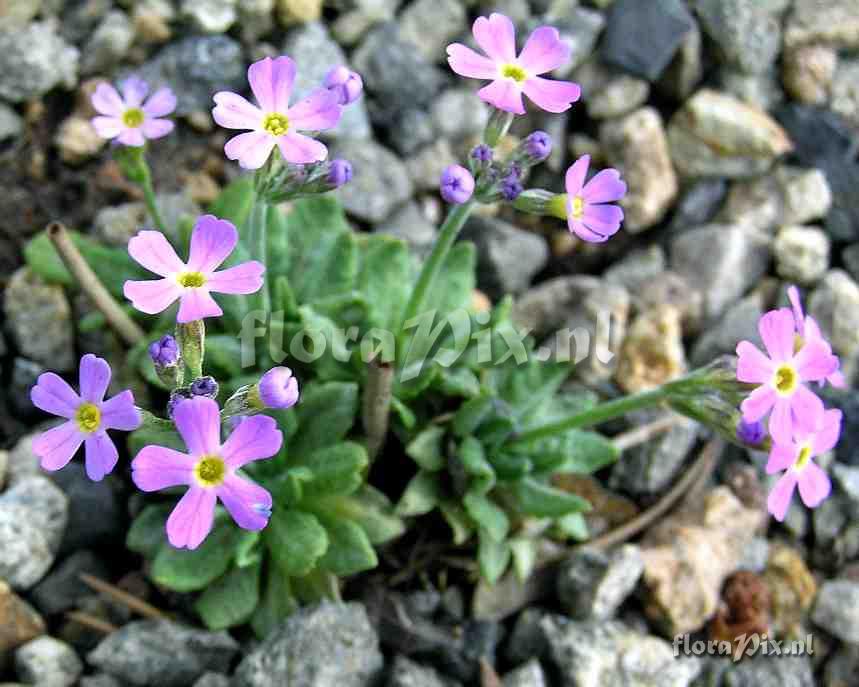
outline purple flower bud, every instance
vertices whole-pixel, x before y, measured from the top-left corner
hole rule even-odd
[[[271,369],[262,376],[257,386],[258,396],[262,405],[267,408],[289,408],[297,403],[299,396],[298,382],[289,368],[281,366]]]
[[[363,90],[363,82],[361,76],[357,73],[341,65],[330,70],[326,75],[323,83],[325,88],[336,93],[338,97],[338,101],[340,105],[347,105],[353,102],[359,98]]]
[[[471,158],[481,163],[491,163],[493,159],[493,152],[492,148],[485,144],[478,144],[470,153]]]
[[[168,367],[176,365],[178,363],[180,355],[178,343],[174,337],[170,335],[165,335],[160,339],[151,343],[148,348],[149,355],[156,366],[163,367]]]
[[[353,169],[351,164],[348,160],[342,159],[336,159],[331,162],[327,177],[327,180],[331,187],[336,189],[351,181],[353,174]]]
[[[523,172],[522,166],[517,162],[512,162],[509,166],[507,170],[507,176],[514,178],[518,180],[522,178]]]
[[[758,421],[754,422],[748,422],[742,419],[738,422],[736,433],[739,440],[745,444],[754,445],[758,445],[762,443],[767,433],[762,422]]]
[[[548,133],[541,131],[535,131],[528,136],[524,143],[524,148],[526,153],[534,164],[544,161],[550,156],[552,149],[552,140]]]
[[[505,200],[513,203],[523,191],[523,187],[517,175],[511,174],[501,182],[501,193]]]
[[[218,396],[219,386],[216,380],[210,376],[203,376],[193,381],[190,387],[191,394],[195,396],[203,396],[214,399]]]
[[[445,201],[454,204],[461,204],[467,202],[471,197],[474,191],[475,185],[475,180],[469,171],[460,165],[450,165],[443,171],[440,181],[440,192]]]
[[[167,416],[172,419],[176,408],[181,403],[193,397],[190,391],[184,388],[174,390],[171,394],[167,406]]]

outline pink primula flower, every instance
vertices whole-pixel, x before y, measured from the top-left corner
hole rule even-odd
[[[98,482],[116,466],[119,451],[105,431],[111,428],[130,432],[141,425],[141,415],[135,406],[132,391],[126,390],[104,401],[104,397],[111,379],[111,368],[105,360],[88,353],[80,359],[79,376],[80,396],[62,378],[51,372],[41,374],[30,393],[33,404],[41,410],[66,419],[64,423],[39,435],[32,443],[33,452],[40,458],[42,468],[51,471],[59,470],[69,463],[82,444],[85,444],[85,464],[88,477]]]
[[[327,157],[327,148],[321,142],[297,132],[326,130],[338,125],[342,111],[337,92],[321,88],[290,107],[289,102],[296,74],[296,65],[290,57],[282,56],[275,59],[265,58],[251,65],[247,72],[250,85],[259,106],[254,105],[238,94],[226,91],[217,92],[214,96],[216,106],[213,110],[213,117],[220,126],[231,129],[244,129],[249,130],[230,139],[224,147],[228,159],[237,160],[244,169],[257,169],[263,166],[276,145],[284,158],[289,163],[304,164],[322,161]]]
[[[129,77],[120,86],[121,94],[109,83],[100,83],[91,97],[91,104],[100,115],[92,119],[92,124],[99,136],[108,139],[114,139],[118,142],[127,146],[139,147],[144,145],[146,139],[157,139],[170,133],[174,128],[174,122],[162,118],[172,113],[176,106],[176,98],[173,92],[167,87],[160,88],[147,99],[148,85],[142,80],[136,77]]]
[[[571,82],[546,79],[539,76],[558,68],[570,59],[570,48],[561,39],[556,28],[544,26],[533,31],[521,52],[516,56],[515,28],[511,20],[502,14],[494,13],[487,17],[478,17],[473,26],[473,36],[486,57],[459,42],[447,46],[448,61],[453,71],[462,76],[492,81],[477,93],[481,99],[499,109],[515,114],[526,114],[522,98],[523,93],[541,109],[554,113],[565,112],[582,95],[580,86]]]
[[[780,522],[784,520],[795,489],[798,485],[802,501],[809,508],[818,507],[831,493],[831,483],[825,472],[812,459],[830,450],[837,444],[841,429],[842,415],[841,410],[827,410],[824,414],[820,428],[814,432],[799,432],[789,442],[774,443],[765,470],[769,474],[785,471],[770,493],[768,499],[768,511]]]
[[[822,341],[827,347],[829,344],[825,339],[816,321],[810,316],[805,316],[802,306],[798,290],[795,286],[790,286],[787,291],[794,315],[795,324],[797,333],[803,341]],[[844,376],[837,368],[836,371],[829,375],[826,379],[831,385],[837,388],[842,388],[846,387],[846,382]],[[823,380],[819,383],[823,386]]]
[[[818,428],[823,419],[824,407],[822,401],[803,384],[823,380],[837,369],[838,361],[824,342],[817,340],[806,340],[797,348],[793,313],[788,308],[783,308],[765,313],[759,321],[758,328],[768,356],[749,341],[740,341],[736,350],[738,356],[737,377],[739,381],[759,385],[741,405],[744,420],[751,423],[760,420],[770,411],[769,430],[775,443],[789,443],[797,433],[810,433]]]
[[[178,299],[180,304],[176,321],[183,323],[224,314],[210,293],[251,294],[262,288],[265,267],[257,261],[250,261],[219,271],[215,271],[232,252],[238,242],[238,232],[231,223],[211,215],[206,215],[199,218],[192,232],[188,263],[182,262],[164,235],[156,231],[141,231],[129,241],[128,249],[130,256],[147,269],[161,276],[159,280],[139,281],[125,281],[124,294],[139,311],[149,314],[159,314]]]
[[[610,168],[600,171],[589,181],[585,183],[590,161],[590,155],[583,155],[568,170],[565,178],[566,196],[558,196],[558,202],[564,202],[564,208],[558,208],[560,217],[566,217],[570,231],[583,240],[590,242],[605,242],[618,231],[624,216],[623,210],[617,205],[609,204],[622,198],[627,193],[627,184],[620,179],[619,171]]]
[[[156,445],[145,446],[132,461],[132,478],[137,487],[147,492],[185,485],[189,487],[168,518],[166,527],[169,543],[178,548],[196,549],[212,530],[216,501],[220,500],[238,525],[246,530],[262,530],[269,522],[273,499],[268,491],[238,474],[238,470],[252,461],[271,457],[281,449],[282,437],[274,419],[261,415],[246,418],[234,428],[227,440],[222,445],[220,432],[221,422],[218,404],[212,399],[199,396],[179,403],[172,418],[188,449],[187,453]]]

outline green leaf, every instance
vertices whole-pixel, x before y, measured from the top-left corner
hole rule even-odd
[[[577,512],[571,513],[560,518],[555,521],[556,528],[562,538],[571,538],[580,541],[585,541],[590,537],[586,520],[582,513]]]
[[[246,531],[242,531],[242,535],[236,547],[235,562],[239,568],[243,568],[250,567],[261,561],[262,556],[260,548],[262,537],[261,532],[257,531]]]
[[[130,550],[150,559],[154,557],[165,541],[166,533],[166,521],[172,509],[171,504],[147,505],[134,520],[126,536],[126,545]]]
[[[451,501],[442,501],[439,506],[446,521],[453,531],[454,544],[458,546],[462,545],[470,539],[474,531],[474,525],[468,514],[462,506],[455,502]]]
[[[289,455],[305,455],[317,449],[337,443],[346,435],[353,425],[358,409],[358,387],[356,383],[333,382],[324,383],[308,383],[303,390],[301,401],[295,408],[297,418],[300,429],[290,442]]]
[[[222,219],[226,219],[238,227],[244,226],[254,201],[253,178],[249,174],[239,177],[222,190],[218,197],[211,205],[209,209],[210,213]]]
[[[587,512],[592,509],[588,501],[574,494],[566,492],[530,478],[526,478],[514,483],[512,490],[519,506],[524,513],[538,517],[547,517],[558,518],[572,512]]]
[[[448,254],[441,272],[442,276],[429,292],[425,305],[425,310],[436,309],[440,316],[444,316],[454,310],[466,308],[470,305],[475,285],[476,254],[474,245],[469,242],[460,242],[455,244]]]
[[[523,537],[517,537],[509,540],[509,544],[512,555],[514,568],[516,572],[518,579],[523,582],[528,579],[536,566],[538,550],[538,544],[534,539]]]
[[[454,434],[461,437],[473,434],[482,423],[490,416],[493,411],[493,398],[489,396],[479,396],[466,401],[455,414],[451,424]]]
[[[319,566],[339,576],[345,576],[372,569],[378,565],[378,560],[373,547],[365,531],[358,525],[350,521],[341,521],[328,519],[325,523],[329,541],[329,546],[323,557],[319,561]]]
[[[306,468],[312,474],[311,478],[302,484],[303,500],[311,500],[328,496],[347,495],[355,491],[363,481],[363,472],[369,463],[366,450],[363,446],[352,442],[344,442],[317,450],[290,463],[290,467]]]
[[[250,618],[259,601],[259,588],[261,565],[257,564],[246,568],[233,567],[223,576],[214,582],[195,602],[195,609],[209,630],[216,631],[242,624]]]
[[[485,495],[472,492],[468,492],[463,499],[463,503],[469,515],[481,528],[490,537],[499,542],[505,539],[509,531],[509,519],[504,511]]]
[[[264,532],[264,538],[272,558],[283,574],[291,577],[306,575],[315,567],[318,560],[325,552],[329,545],[327,533],[314,515],[299,510],[275,510],[267,528]]]
[[[225,335],[207,335],[205,343],[205,372],[217,378],[228,378],[242,375],[242,352],[240,339],[235,336]]]
[[[405,242],[382,234],[361,236],[361,266],[358,274],[357,287],[365,296],[371,307],[370,326],[387,330],[391,330],[399,324],[410,294],[409,289],[411,274],[410,256]]]
[[[186,453],[187,449],[184,442],[174,427],[150,426],[144,426],[128,435],[128,441],[129,451],[131,455],[136,455],[144,446],[151,445],[155,445],[162,446]]]
[[[405,532],[405,523],[395,515],[394,508],[387,496],[373,487],[365,484],[354,495],[337,499],[332,511],[340,518],[353,521],[364,530],[372,544],[379,545],[397,538]]]
[[[431,511],[439,502],[442,493],[439,475],[421,470],[412,479],[407,486],[396,507],[396,514],[405,517],[422,515]]]
[[[499,541],[482,529],[479,533],[478,556],[478,561],[482,577],[491,585],[495,584],[508,567],[511,556],[511,548],[507,541]]]
[[[196,550],[178,549],[165,542],[156,555],[153,561],[150,575],[157,584],[172,590],[182,592],[196,591],[204,588],[226,572],[234,554],[241,532],[233,523],[218,518],[212,531]]]
[[[457,456],[465,471],[471,478],[470,491],[485,495],[495,486],[496,480],[494,469],[487,460],[481,442],[470,436],[463,439],[458,449]]]
[[[620,452],[612,441],[596,432],[577,430],[572,430],[564,434],[561,443],[567,453],[568,457],[564,464],[557,469],[557,471],[581,474],[590,474],[614,463],[619,458]]]
[[[267,209],[266,219],[267,225],[267,253],[266,257],[267,269],[267,277],[269,284],[273,286],[274,282],[282,276],[288,276],[289,262],[289,249],[288,224],[283,210],[279,207],[270,205]]]
[[[498,479],[504,481],[510,481],[517,480],[530,473],[533,465],[532,461],[528,456],[516,453],[495,452],[491,458],[491,462]]]
[[[281,573],[276,567],[270,566],[267,573],[267,579],[263,596],[251,619],[251,625],[257,637],[262,640],[267,636],[290,615],[298,610],[298,603],[293,595],[288,578]]]
[[[391,400],[391,413],[396,415],[403,427],[407,430],[411,430],[415,425],[417,421],[417,418],[414,412],[405,404],[394,395]]]
[[[435,381],[434,386],[442,393],[447,396],[457,396],[465,398],[472,398],[476,396],[480,393],[481,389],[479,381],[475,373],[470,369],[466,367],[455,367],[453,368],[443,369]]]
[[[424,471],[435,472],[442,470],[446,466],[446,461],[442,447],[443,439],[446,432],[444,427],[437,425],[432,425],[418,434],[406,447],[406,452]]]

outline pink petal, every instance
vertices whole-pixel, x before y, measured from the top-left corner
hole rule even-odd
[[[102,427],[106,429],[116,429],[124,431],[133,431],[141,426],[142,420],[140,412],[134,405],[133,393],[129,390],[125,390],[102,403],[100,407]]]
[[[297,103],[287,111],[290,129],[309,131],[320,131],[332,128],[340,121],[342,110],[336,92],[325,89],[319,89]]]
[[[499,13],[492,13],[489,18],[479,16],[473,25],[473,34],[478,44],[487,55],[497,62],[513,62],[516,56],[515,29],[511,19]]]
[[[780,523],[785,519],[797,481],[797,476],[794,471],[788,470],[778,481],[769,494],[767,504],[768,510]]]
[[[48,413],[69,419],[74,416],[82,400],[67,382],[54,373],[48,372],[40,375],[35,386],[30,391],[30,399],[36,407]]]
[[[220,219],[213,215],[209,214],[199,217],[192,232],[187,269],[195,272],[210,273],[220,266],[233,251],[238,242],[238,231],[230,221]]]
[[[304,135],[297,133],[290,132],[278,138],[277,143],[283,158],[287,161],[296,164],[305,164],[322,161],[327,157],[328,153],[327,147],[319,141]]]
[[[775,400],[769,422],[769,431],[774,441],[778,443],[789,443],[793,440],[795,426],[792,411],[792,399],[778,396]]]
[[[618,206],[609,204],[603,205],[596,205],[586,204],[582,218],[582,222],[593,231],[607,237],[614,235],[619,229],[624,217],[623,210]]]
[[[160,276],[165,277],[185,270],[185,265],[180,259],[172,246],[161,232],[153,231],[141,231],[130,240],[128,246],[128,251],[132,258],[148,270]]]
[[[807,340],[825,340],[818,324],[815,319],[810,316],[806,316],[804,319],[804,325],[800,332],[801,335]]]
[[[264,529],[268,523],[272,506],[272,496],[265,488],[235,475],[229,475],[217,489],[217,494],[234,520],[241,528],[254,531]]]
[[[125,125],[119,118],[107,116],[99,116],[92,119],[91,123],[96,132],[99,137],[107,139],[111,139],[116,137],[125,130]]]
[[[80,394],[82,399],[91,403],[101,403],[109,385],[111,377],[111,368],[105,360],[90,353],[81,358],[79,366],[79,374]]]
[[[478,95],[483,101],[488,103],[501,110],[517,114],[525,114],[525,110],[522,98],[521,87],[514,81],[507,79],[498,79],[478,91]]]
[[[155,92],[147,99],[142,108],[145,114],[152,118],[163,117],[169,115],[175,110],[177,101],[176,96],[170,88],[162,87]]]
[[[172,132],[175,126],[173,121],[165,119],[147,119],[143,124],[141,128],[144,136],[148,139],[158,139]]]
[[[749,422],[755,422],[761,420],[772,407],[776,400],[777,395],[774,389],[769,386],[761,386],[756,389],[742,402],[741,407],[743,419]],[[788,437],[788,442],[790,441],[790,437]]]
[[[572,82],[546,79],[542,77],[533,76],[524,81],[523,90],[526,96],[543,110],[552,113],[562,113],[569,109],[574,102],[578,101],[581,95],[581,89],[579,85]]]
[[[794,363],[802,381],[816,381],[824,379],[838,369],[839,363],[837,357],[832,354],[829,345],[821,340],[812,340],[806,342],[794,358]]]
[[[815,433],[812,444],[813,454],[816,456],[831,450],[835,447],[840,437],[842,421],[842,411],[835,409],[825,410],[823,418],[822,425],[819,431]]]
[[[87,476],[94,481],[100,481],[115,468],[118,458],[118,451],[113,442],[103,430],[93,434],[85,439],[85,465]]]
[[[498,66],[490,59],[459,43],[455,43],[447,46],[448,63],[454,72],[465,77],[481,79],[496,79],[499,74]]]
[[[583,240],[588,242],[597,243],[606,242],[609,237],[598,233],[587,227],[586,225],[570,216],[568,219],[568,226],[570,231]]]
[[[738,357],[737,368],[737,379],[742,382],[759,384],[768,383],[774,373],[775,364],[761,352],[755,345],[748,341],[741,341],[737,346],[736,352]]]
[[[554,27],[542,26],[532,32],[519,56],[519,63],[529,72],[533,74],[540,74],[557,69],[570,59],[570,49],[560,38],[559,32]]]
[[[137,108],[141,106],[149,90],[148,84],[137,76],[132,76],[127,78],[119,85],[127,108]]]
[[[583,189],[584,183],[588,170],[590,162],[590,155],[583,155],[572,165],[568,168],[565,178],[565,188],[567,193],[571,198],[580,195]]]
[[[759,320],[758,329],[767,351],[774,362],[778,363],[790,361],[793,357],[794,335],[794,320],[792,312],[787,307],[765,313]]]
[[[125,128],[116,138],[116,140],[124,145],[132,147],[141,147],[145,145],[145,138],[141,129],[139,128]]]
[[[255,97],[263,110],[270,112],[285,113],[288,107],[288,103],[295,77],[296,69],[295,63],[288,57],[282,56],[275,59],[267,57],[251,65],[248,71],[248,79]]]
[[[798,448],[796,444],[791,442],[787,444],[773,444],[771,449],[766,467],[766,474],[772,474],[783,471],[791,467],[795,462],[798,456]]]
[[[150,492],[181,485],[191,485],[194,479],[193,472],[195,461],[188,455],[168,448],[155,445],[149,445],[142,448],[132,462],[132,479],[137,487],[143,491]]]
[[[228,159],[237,160],[243,169],[258,169],[264,165],[276,143],[275,139],[265,131],[252,131],[235,136],[227,142],[224,149]]]
[[[111,118],[120,118],[124,112],[126,108],[125,104],[116,89],[108,83],[104,82],[99,84],[91,98],[91,102],[95,110],[100,114],[105,115]]]
[[[208,279],[207,286],[213,292],[232,294],[249,294],[254,293],[262,287],[265,270],[265,266],[255,261],[250,261],[212,274]]]
[[[819,430],[824,419],[824,405],[820,398],[803,385],[799,385],[789,399],[785,399],[790,403],[794,428],[805,435],[809,435]]]
[[[807,507],[812,508],[819,506],[831,493],[831,483],[825,472],[817,465],[813,462],[809,462],[798,474],[798,483],[800,495],[802,500]]]
[[[237,469],[252,461],[271,457],[280,450],[282,443],[282,434],[273,418],[263,415],[255,415],[247,418],[235,428],[221,449],[221,455],[231,469]]]
[[[205,455],[218,454],[221,448],[220,437],[220,417],[218,405],[214,400],[201,396],[197,396],[181,403],[174,409],[174,421],[179,432],[185,442],[191,456],[195,458]]]
[[[846,388],[847,384],[846,380],[844,376],[840,371],[837,371],[827,376],[826,381],[834,387],[837,388]]]
[[[260,127],[264,116],[263,112],[240,95],[231,92],[223,91],[215,94],[214,99],[216,106],[212,112],[214,120],[222,127],[233,129],[247,129],[254,130]]]
[[[145,281],[135,281],[129,280],[124,283],[123,292],[126,298],[130,300],[136,309],[147,314],[157,314],[163,311],[182,296],[182,289],[177,282],[172,279],[165,279]]]
[[[41,467],[46,470],[55,471],[67,465],[78,450],[86,437],[78,428],[76,423],[71,420],[41,434],[32,441],[32,449],[34,454],[40,458]]]
[[[216,495],[214,490],[192,485],[180,500],[168,518],[166,529],[170,544],[177,548],[195,549],[201,544],[212,529],[216,499]]]
[[[180,307],[177,316],[177,322],[182,323],[186,323],[210,317],[220,317],[224,312],[211,296],[206,287],[184,289],[180,299]]]
[[[586,183],[582,190],[582,197],[589,203],[601,203],[617,201],[624,197],[627,191],[627,184],[621,180],[619,172],[615,169],[610,168],[601,171],[594,176],[591,180]]]
[[[797,333],[804,334],[804,315],[801,303],[798,289],[794,286],[790,286],[787,290],[788,298],[791,304]]]

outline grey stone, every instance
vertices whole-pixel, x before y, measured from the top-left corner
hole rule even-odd
[[[456,141],[479,135],[483,132],[488,120],[488,110],[472,89],[460,88],[453,88],[445,91],[433,102],[431,112],[432,121],[437,135]]]
[[[9,106],[0,101],[0,141],[17,137],[23,132],[23,119]]]
[[[771,110],[784,100],[784,95],[781,89],[779,79],[775,69],[771,68],[765,71],[753,73],[748,73],[733,69],[723,68],[719,71],[718,82],[721,89],[726,93],[735,97],[742,102],[763,111]]]
[[[831,109],[841,115],[855,127],[859,127],[859,59],[840,60],[832,84],[832,92]]]
[[[611,618],[634,589],[643,571],[644,564],[638,546],[627,544],[609,552],[586,548],[575,552],[563,561],[559,570],[557,584],[558,596],[566,613],[576,620],[606,620]]]
[[[546,619],[549,613],[532,607],[524,609],[518,616],[506,646],[506,658],[513,663],[520,663],[533,659],[539,659],[547,656],[549,647],[546,632]]]
[[[644,4],[636,0],[616,0],[609,11],[608,23],[602,43],[601,57],[607,62],[652,82],[657,80],[671,61],[686,35],[694,27],[694,21],[684,3],[679,0],[654,0]]]
[[[104,673],[82,677],[80,681],[80,687],[123,687],[122,683],[112,676]]]
[[[628,192],[620,202],[625,211],[624,228],[631,233],[638,233],[655,225],[662,220],[678,194],[678,182],[669,152],[665,131],[661,117],[655,109],[646,106],[619,119],[606,122],[600,127],[600,142],[609,164],[620,171],[629,188]]]
[[[846,269],[854,281],[859,280],[859,243],[853,243],[845,248],[842,252],[842,260]]]
[[[397,152],[403,155],[408,155],[422,147],[435,141],[437,135],[431,115],[425,108],[406,108],[397,113],[391,122],[388,133],[389,142]]]
[[[807,169],[792,167],[782,167],[777,170],[776,177],[782,191],[784,202],[784,219],[794,224],[804,224],[825,218],[831,209],[832,203],[832,193],[825,174],[819,169]]]
[[[408,172],[414,186],[419,191],[437,191],[439,186],[441,174],[451,163],[455,156],[449,142],[443,138],[439,138],[433,143],[413,152],[405,161]]]
[[[706,321],[719,316],[732,303],[740,298],[765,273],[769,260],[769,248],[767,238],[751,232],[742,227],[713,224],[686,231],[672,240],[670,246],[670,262],[673,269],[685,278],[701,292],[704,304],[703,314]]]
[[[769,541],[763,537],[754,537],[747,545],[744,550],[742,559],[739,564],[738,569],[758,573],[763,573],[767,566],[770,548]]]
[[[328,71],[334,67],[349,64],[346,55],[340,47],[331,37],[325,25],[318,22],[313,22],[291,30],[284,43],[283,52],[293,57],[297,68],[297,73],[292,100],[295,101],[306,96],[319,87]],[[325,137],[335,138],[339,137],[365,139],[372,135],[365,101],[363,97],[343,108],[341,121],[334,129],[324,132]]]
[[[32,451],[32,440],[44,430],[50,427],[54,422],[49,422],[39,430],[24,436],[10,449],[8,460],[8,481],[10,486],[24,479],[34,476],[45,476],[39,464],[39,459]]]
[[[605,26],[606,20],[602,13],[583,7],[576,6],[552,18],[551,25],[558,29],[561,39],[570,47],[570,60],[556,71],[557,76],[566,77],[593,54],[597,41]],[[528,23],[528,28],[533,29],[545,22],[535,20]]]
[[[107,637],[87,656],[88,663],[136,687],[187,687],[208,670],[226,672],[239,648],[238,644],[225,632],[207,632],[166,620],[144,620],[131,622]]]
[[[407,200],[412,194],[413,188],[407,169],[397,156],[384,147],[372,141],[344,139],[332,146],[331,157],[344,157],[352,163],[354,174],[352,181],[339,190],[340,198],[347,212],[362,220],[373,223],[381,222],[389,216],[395,208]]]
[[[727,182],[720,179],[701,179],[693,183],[686,188],[680,198],[674,211],[670,225],[672,232],[677,233],[686,230],[690,227],[699,226],[711,222],[719,211],[726,197],[728,190]]]
[[[702,34],[696,22],[692,29],[687,33],[674,57],[658,82],[658,89],[679,101],[685,100],[695,89],[703,78],[704,67],[703,62]]]
[[[206,672],[194,683],[193,687],[230,687],[230,678],[226,675],[215,672]]]
[[[37,685],[41,687],[71,687],[76,684],[83,670],[83,664],[73,649],[65,643],[48,636],[44,636],[30,641],[17,649],[15,653],[15,665],[18,678],[24,683]]]
[[[224,33],[230,29],[237,20],[237,0],[183,0],[181,7],[182,14],[188,19],[195,28],[205,33],[217,34]]]
[[[789,48],[794,46],[814,43],[827,45],[838,48],[855,49],[859,48],[859,5],[853,0],[795,0],[791,13],[787,17],[784,35],[785,46]]]
[[[6,479],[8,468],[9,456],[9,452],[0,448],[0,493],[4,488],[6,483]]]
[[[478,265],[478,284],[491,298],[500,297],[506,294],[517,294],[527,289],[533,278],[548,262],[549,250],[544,239],[534,233],[522,230],[506,222],[493,218],[474,216],[467,222],[462,238],[474,241],[477,247]]]
[[[21,415],[32,415],[36,410],[29,398],[30,391],[37,382],[39,375],[48,371],[45,366],[25,358],[16,356],[12,362],[12,369],[11,382],[9,390],[9,406]]]
[[[52,615],[69,610],[75,607],[79,599],[92,593],[90,589],[79,579],[82,572],[104,579],[109,575],[105,564],[90,551],[86,550],[80,550],[73,553],[34,587],[30,594],[34,604],[43,614]]]
[[[837,51],[833,47],[824,45],[803,45],[785,51],[782,63],[782,81],[786,91],[794,100],[807,105],[824,105],[829,99],[838,61]]]
[[[402,655],[398,655],[395,659],[387,684],[388,687],[453,687],[458,684],[441,676],[435,669],[414,662]]]
[[[565,683],[573,687],[626,687],[633,684],[642,687],[687,687],[699,673],[700,665],[696,659],[676,659],[670,644],[659,638],[639,633],[616,621],[561,622],[557,620],[548,625],[547,632],[551,658]]]
[[[632,251],[607,269],[602,276],[607,281],[619,284],[628,290],[634,298],[636,292],[643,288],[645,284],[665,271],[667,267],[667,261],[665,253],[661,246],[655,244],[646,248]]]
[[[590,117],[596,119],[608,119],[628,114],[646,102],[650,92],[649,82],[607,67],[593,58],[577,69],[573,78],[582,88],[582,97]]]
[[[847,580],[828,580],[820,587],[811,616],[814,623],[831,634],[848,643],[859,644],[859,582]]]
[[[706,660],[706,668],[697,684],[706,685],[720,685],[724,687],[816,687],[812,666],[808,656],[781,656],[775,657],[760,653],[751,657],[745,657],[736,664],[721,657],[713,657]]]
[[[763,8],[757,0],[693,0],[692,5],[701,21],[702,28],[720,49],[722,59],[735,68],[747,73],[759,73],[771,68],[778,54],[781,42],[781,27],[777,18]]]
[[[682,420],[656,438],[642,445],[633,448],[624,453],[624,459],[616,463],[612,469],[611,486],[635,495],[653,495],[662,492],[671,482],[680,469],[695,443],[697,435],[697,424]]]
[[[672,117],[668,127],[668,138],[673,162],[682,177],[718,176],[732,178],[755,177],[769,168],[777,157],[791,150],[791,142],[786,133],[769,115],[728,95],[707,89],[701,89]]]
[[[49,22],[34,22],[22,27],[12,27],[0,29],[0,97],[15,103],[39,97],[58,86],[72,89],[77,82],[79,51],[64,41]]]
[[[415,0],[406,7],[399,17],[400,34],[403,40],[413,43],[424,58],[432,62],[443,62],[445,58],[445,48],[458,36],[467,20],[466,10],[460,0]]]
[[[853,646],[844,646],[836,651],[828,661],[826,665],[822,687],[849,687],[858,673],[859,675],[859,647]]]
[[[831,467],[831,471],[842,490],[852,501],[859,503],[859,467],[855,467],[835,462]]]
[[[134,26],[126,13],[120,10],[112,10],[106,14],[92,35],[87,41],[86,46],[82,53],[81,62],[81,72],[86,75],[95,74],[107,69],[111,69],[125,57],[135,38]]]
[[[503,687],[548,687],[548,683],[543,669],[538,660],[532,659],[521,666],[507,673],[503,678]]]
[[[227,36],[192,36],[170,44],[158,52],[154,57],[133,72],[148,82],[153,89],[163,86],[170,86],[177,96],[176,114],[181,116],[200,111],[209,111],[212,107],[212,96],[216,91],[227,90],[240,92],[247,88],[246,75],[247,66],[239,43]]]
[[[93,220],[93,227],[97,235],[108,244],[120,247],[126,247],[130,239],[137,234],[147,221],[147,210],[145,204],[141,202],[130,202],[115,206],[108,206],[99,210]]]
[[[257,648],[246,656],[237,668],[234,678],[234,687],[267,687],[273,683],[289,683],[296,687],[369,687],[375,683],[383,666],[383,657],[379,650],[377,633],[369,621],[364,607],[357,603],[332,604],[324,603],[316,606],[304,608],[290,617]]]
[[[0,5],[0,22],[7,26],[13,26],[20,27],[24,26],[38,14],[41,8],[42,0],[11,0]]]
[[[734,354],[738,341],[748,340],[759,346],[762,346],[757,326],[758,322],[764,311],[762,299],[759,294],[754,293],[731,305],[720,319],[703,333],[696,342],[692,350],[691,359],[694,366],[706,365],[721,355]]]
[[[415,254],[422,257],[428,253],[434,243],[436,235],[436,228],[433,223],[429,221],[416,203],[408,202],[395,212],[386,220],[374,228],[374,232],[388,234],[397,238],[404,240]]]
[[[274,19],[273,12],[275,5],[275,0],[243,0],[238,5],[238,24],[240,28],[242,42],[247,45],[257,43],[264,36],[270,33],[274,27]]]
[[[773,251],[779,276],[786,280],[808,285],[817,282],[825,273],[829,267],[830,249],[830,240],[824,231],[816,227],[786,226],[781,229],[773,244]]]
[[[832,344],[833,348],[842,358],[842,370],[849,379],[853,374],[856,366],[856,356],[859,351],[859,286],[843,270],[831,270],[825,276],[808,300],[808,313],[814,317],[828,341]]]
[[[781,226],[786,217],[784,193],[774,174],[753,179],[735,181],[731,187],[724,204],[714,221],[721,224],[740,226],[749,231],[768,235],[774,233],[777,227]]]
[[[52,565],[65,529],[68,517],[68,498],[46,478],[41,476],[32,476],[19,480],[0,495],[0,548],[4,553],[0,563],[0,578],[4,579],[15,589],[29,589],[41,579]]]

